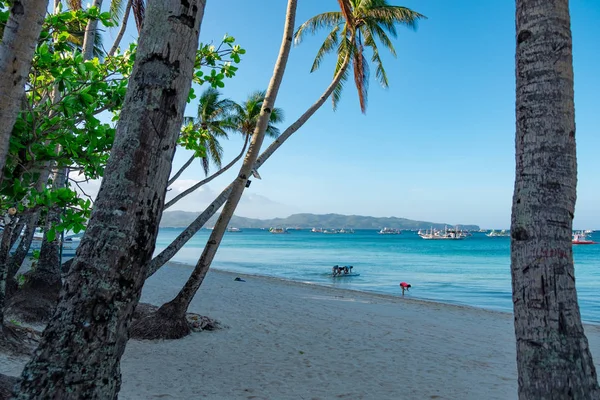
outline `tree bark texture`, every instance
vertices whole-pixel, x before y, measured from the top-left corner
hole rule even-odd
[[[150,262],[148,270],[148,278],[156,272],[176,254],[207,222],[227,200],[232,189],[233,182],[226,187],[212,203],[170,244]],[[258,170],[269,158],[290,136],[303,126],[310,118],[325,102],[329,98],[340,81],[345,71],[348,67],[350,58],[348,57],[338,72],[329,86],[316,102],[300,117],[292,124],[274,141],[269,146],[257,159],[254,169]]]
[[[59,304],[43,335],[40,345],[23,371],[20,392],[15,395],[20,399],[116,399],[121,380],[119,362],[126,345],[128,328],[146,276],[146,268],[153,252],[174,152],[190,87],[205,1],[149,0],[135,63],[117,129],[112,151],[87,229],[61,291]]]
[[[61,238],[58,232],[52,241],[48,240],[48,232],[50,228],[60,223],[62,210],[58,207],[53,207],[48,210],[46,218],[46,223],[37,267],[29,277],[30,280],[37,280],[45,283],[49,285],[61,285],[61,265],[60,244]],[[68,169],[57,167],[54,173],[53,185],[53,189],[59,189],[65,187],[68,171]]]
[[[516,0],[516,173],[511,224],[511,264],[518,373],[519,399],[600,399],[596,373],[581,320],[576,291],[571,239],[576,195],[577,173],[575,133],[572,53],[572,44],[568,0]]]
[[[296,11],[297,0],[288,0],[283,37],[277,61],[276,61],[272,77],[268,87],[255,130],[252,136],[249,148],[236,180],[233,182],[231,192],[210,236],[199,260],[190,277],[182,289],[172,301],[162,306],[160,310],[168,310],[178,317],[184,317],[190,303],[201,284],[213,260],[231,218],[237,206],[252,172],[260,150],[271,114],[285,70],[292,42]]]
[[[34,52],[41,30],[48,4],[48,0],[14,0],[12,4],[9,18],[5,27],[0,47],[0,121],[3,121],[0,125],[0,182],[3,178],[3,172],[9,148],[10,138],[14,124],[18,116],[25,91],[25,86],[31,65]]]
[[[6,297],[7,281],[7,275],[8,269],[7,262],[9,255],[11,239],[18,218],[14,215],[6,214],[4,221],[4,228],[2,234],[2,239],[0,242],[0,332],[3,333],[4,321],[4,309]]]

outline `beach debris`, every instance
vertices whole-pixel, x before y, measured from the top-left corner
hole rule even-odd
[[[240,278],[241,277],[237,277],[233,280],[236,281],[243,282],[247,282],[245,280]]]
[[[193,332],[200,332],[205,330],[210,331],[220,328],[219,322],[206,316],[201,315],[193,313],[189,313],[185,316]]]

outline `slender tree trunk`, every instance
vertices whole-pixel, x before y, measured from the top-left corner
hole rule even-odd
[[[192,163],[196,158],[193,154],[184,165],[178,170],[176,174],[171,177],[168,182],[168,186],[171,186],[179,177]]]
[[[9,283],[12,280],[23,263],[29,251],[35,232],[36,227],[40,217],[41,211],[36,210],[21,218],[25,226],[21,239],[15,251],[8,261],[8,270],[7,277]]]
[[[171,207],[178,201],[189,194],[193,192],[202,186],[208,183],[222,174],[228,170],[240,160],[244,154],[248,143],[249,137],[247,134],[246,138],[242,149],[240,153],[231,161],[224,167],[207,178],[197,183],[184,191],[166,203],[164,208],[165,210]]]
[[[48,233],[51,228],[59,224],[61,219],[61,211],[60,207],[53,206],[48,211],[46,218],[46,223],[37,267],[33,273],[29,275],[28,280],[32,286],[46,287],[50,290],[59,291],[61,283],[61,276],[60,235],[56,234],[53,240],[48,240]],[[55,190],[65,187],[68,168],[57,167],[54,173],[53,188]]]
[[[519,399],[600,399],[600,394],[595,369],[581,320],[576,291],[571,239],[576,193],[577,177],[571,32],[568,0],[516,0],[516,174],[511,223],[511,263],[519,390]]]
[[[120,27],[119,31],[111,48],[108,53],[108,56],[113,56],[117,49],[121,41],[127,27],[128,20],[132,5],[132,0],[128,0],[127,4],[125,8]]]
[[[212,203],[170,244],[149,263],[148,272],[148,278],[156,272],[176,254],[206,223],[220,208],[227,200],[231,192],[233,183],[226,187]],[[257,171],[282,144],[305,123],[325,102],[329,98],[340,81],[349,64],[349,58],[347,58],[329,86],[316,102],[300,117],[281,134],[257,159],[254,169]]]
[[[6,296],[6,290],[7,262],[9,256],[11,237],[14,231],[15,226],[17,222],[17,217],[13,214],[10,213],[6,215],[4,222],[5,222],[2,234],[2,239],[0,243],[0,317],[0,340],[5,339],[4,334],[4,308]]]
[[[261,110],[254,133],[252,137],[249,149],[237,178],[232,185],[231,193],[208,240],[201,256],[191,276],[177,296],[170,302],[161,307],[162,311],[170,313],[176,317],[184,317],[189,305],[206,274],[217,251],[228,224],[238,204],[256,162],[264,136],[284,73],[291,46],[295,19],[297,0],[289,0],[287,9],[284,33],[279,55]]]
[[[85,32],[82,51],[85,60],[91,60],[94,56],[94,47],[96,35],[97,33],[98,19],[92,18],[88,20]],[[103,0],[93,0],[92,7],[97,7],[99,11],[101,11]]]
[[[0,182],[3,178],[3,172],[9,148],[9,142],[13,127],[21,108],[21,104],[25,91],[25,86],[31,65],[34,52],[41,30],[48,2],[47,0],[14,0],[12,4],[9,18],[5,27],[0,47],[0,121],[3,121],[0,125]]]
[[[45,330],[39,347],[23,372],[18,399],[84,399],[116,399],[121,382],[119,363],[127,342],[128,328],[146,276],[147,264],[153,252],[173,156],[190,87],[201,22],[205,5],[204,1],[149,0],[146,18],[140,38],[137,55],[116,133],[113,148],[88,226],[61,292],[61,298],[54,315]]]

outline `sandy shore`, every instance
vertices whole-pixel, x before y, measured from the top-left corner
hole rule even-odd
[[[515,349],[511,314],[433,303],[333,289],[245,275],[246,282],[234,282],[234,277],[243,275],[211,271],[191,306],[191,311],[215,318],[227,327],[218,331],[197,333],[178,341],[145,342],[130,341],[122,361],[123,385],[121,399],[360,399],[516,399]],[[191,271],[189,267],[169,266],[158,272],[145,286],[142,301],[159,305],[173,297]],[[597,367],[600,367],[600,326],[585,326]],[[0,373],[18,375],[26,360],[1,356]]]

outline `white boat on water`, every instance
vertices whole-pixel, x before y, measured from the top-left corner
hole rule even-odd
[[[378,234],[389,235],[396,235],[401,234],[401,231],[395,228],[391,228],[385,227],[378,232]]]
[[[323,228],[312,228],[311,231],[313,233],[323,233]]]
[[[585,232],[586,231],[580,231],[582,232],[577,232],[572,235],[572,244],[577,245],[579,245],[598,244],[599,243],[589,239],[588,238]]]
[[[431,230],[427,230],[419,235],[422,239],[431,240],[461,240],[465,238],[466,234],[462,231],[457,228],[449,229],[445,226],[444,231],[436,230],[431,227]]]
[[[227,232],[242,232],[242,230],[236,227],[229,227],[227,230]]]
[[[496,231],[492,229],[492,231],[487,234],[486,235],[486,236],[491,237],[508,237],[511,235],[506,230],[502,230],[499,232]]]
[[[273,227],[269,229],[269,232],[273,234],[286,234],[290,233],[286,230],[288,229],[277,227]]]

